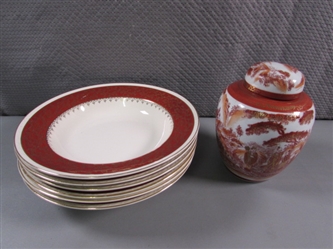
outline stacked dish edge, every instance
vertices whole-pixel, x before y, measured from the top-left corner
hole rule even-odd
[[[192,162],[195,152],[199,127],[199,118],[194,106],[186,99],[180,95],[167,89],[149,85],[130,83],[111,83],[80,88],[60,95],[49,100],[37,107],[22,120],[15,133],[14,146],[18,163],[18,169],[24,182],[32,192],[46,201],[69,208],[94,210],[116,208],[136,203],[150,198],[162,192],[171,186],[182,177]]]

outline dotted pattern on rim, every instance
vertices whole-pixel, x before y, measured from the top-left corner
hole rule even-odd
[[[106,98],[89,101],[78,105],[71,108],[65,112],[61,114],[58,118],[56,118],[50,126],[47,132],[47,140],[49,141],[52,134],[58,123],[64,118],[66,118],[66,116],[70,115],[81,108],[82,106],[86,107],[92,104],[93,105],[107,102],[111,102],[115,101],[116,102],[121,100],[125,100],[127,102],[136,102],[147,105],[157,108],[169,119],[170,125],[172,128],[174,124],[172,118],[170,114],[166,109],[159,105],[153,102],[147,101],[143,99],[135,98],[130,98],[120,97],[118,98]]]

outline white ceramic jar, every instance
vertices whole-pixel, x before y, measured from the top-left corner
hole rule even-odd
[[[263,181],[281,172],[299,153],[305,144],[311,132],[315,119],[315,109],[311,98],[303,91],[305,80],[304,75],[294,67],[285,64],[274,62],[262,62],[254,65],[248,69],[244,80],[237,81],[229,85],[222,93],[218,104],[216,116],[216,133],[221,154],[228,169],[239,177],[252,181]]]

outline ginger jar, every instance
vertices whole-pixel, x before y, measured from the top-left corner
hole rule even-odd
[[[305,80],[304,75],[294,67],[276,62],[261,62],[250,67],[245,75],[245,79],[234,82],[225,89],[219,100],[216,116],[216,131],[219,148],[226,166],[231,172],[240,177],[252,181],[264,181],[280,172],[290,164],[299,153],[305,144],[311,132],[315,119],[315,109],[311,98],[303,91]]]

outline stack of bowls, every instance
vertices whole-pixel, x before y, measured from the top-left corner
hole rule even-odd
[[[192,161],[196,148],[199,125],[199,120],[196,110],[190,102],[178,94],[162,88],[148,85],[128,83],[113,83],[82,88],[65,93],[49,100],[36,108],[24,118],[18,127],[15,136],[14,145],[18,163],[18,168],[24,182],[31,191],[40,197],[52,203],[69,208],[94,210],[116,208],[136,203],[145,200],[158,194],[172,185],[185,173]]]

